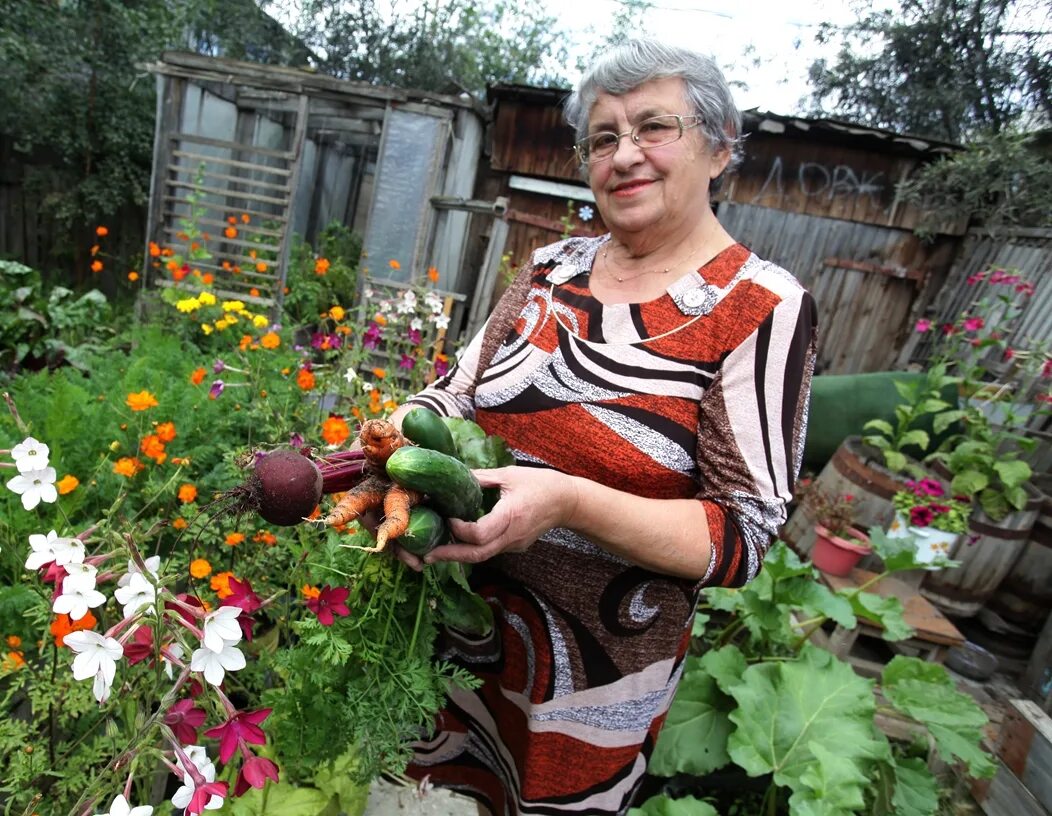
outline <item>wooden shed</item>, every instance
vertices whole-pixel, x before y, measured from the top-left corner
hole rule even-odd
[[[955,150],[956,146],[833,121],[783,116],[753,110],[744,113],[745,153],[743,164],[715,200],[718,217],[732,235],[759,255],[792,271],[817,298],[822,330],[818,369],[829,374],[892,369],[915,319],[928,305],[946,277],[967,224],[952,224],[927,244],[914,234],[921,213],[896,197],[896,185],[926,163]],[[488,197],[503,193],[509,197],[507,250],[516,264],[526,260],[531,250],[566,233],[599,234],[604,230],[597,212],[585,221],[580,210],[594,200],[581,178],[571,147],[574,135],[561,117],[566,91],[501,84],[490,89],[489,99],[494,106],[489,178],[482,181]]]

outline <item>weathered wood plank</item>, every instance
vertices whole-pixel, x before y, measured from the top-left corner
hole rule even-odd
[[[291,161],[295,156],[290,152],[243,144],[227,140],[215,139],[182,132],[169,133],[168,140],[180,142],[188,142],[239,151],[249,151],[262,155]]]
[[[1017,699],[1010,701],[1002,727],[997,753],[1004,763],[1046,809],[1052,810],[1052,718],[1031,700]]]
[[[1034,798],[1024,785],[1003,763],[998,763],[997,774],[991,779],[973,780],[971,784],[971,793],[983,811],[988,816],[1050,816],[1049,811]]]
[[[212,156],[180,150],[173,150],[171,155],[175,157],[208,164],[213,163],[246,169],[255,172],[259,172],[287,177],[292,173],[289,169],[225,158],[216,156]]]
[[[177,174],[182,173],[195,176],[199,173],[202,178],[215,179],[232,182],[249,187],[263,188],[262,192],[271,191],[282,194],[288,194],[289,188],[287,184],[262,181],[246,176],[237,176],[201,170],[188,165],[169,164],[167,168],[168,172]]]
[[[188,189],[196,192],[214,195],[234,199],[243,199],[287,208],[289,202],[287,197],[283,198],[252,193],[226,188],[217,188],[177,181],[168,180],[165,185],[170,188],[177,188]]]

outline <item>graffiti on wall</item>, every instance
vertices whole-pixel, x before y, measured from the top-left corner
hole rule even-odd
[[[755,204],[772,197],[779,198],[784,197],[788,191],[803,194],[806,198],[830,201],[837,198],[849,198],[868,199],[868,205],[881,209],[883,193],[887,186],[884,172],[857,171],[849,166],[840,164],[828,165],[817,162],[803,162],[794,170],[786,167],[781,156],[776,156],[772,161],[763,185],[750,203]]]

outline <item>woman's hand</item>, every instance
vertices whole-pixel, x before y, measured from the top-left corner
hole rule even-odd
[[[543,534],[556,527],[562,526],[571,515],[576,502],[576,492],[573,478],[556,470],[525,467],[506,467],[472,471],[482,486],[500,488],[500,498],[492,510],[475,523],[451,518],[449,524],[453,537],[453,543],[437,547],[425,556],[424,563],[439,561],[456,561],[466,563],[478,563],[506,551],[524,551]],[[412,566],[403,556],[399,559]]]

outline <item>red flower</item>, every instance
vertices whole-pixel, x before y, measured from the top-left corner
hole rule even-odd
[[[136,628],[132,640],[124,645],[124,655],[130,666],[154,656],[153,639],[153,631],[151,627],[143,625]]]
[[[237,751],[240,742],[262,745],[266,743],[266,737],[259,725],[271,714],[272,708],[265,708],[250,712],[238,712],[224,723],[206,731],[205,735],[220,740],[219,756],[222,763],[227,763]]]
[[[345,603],[350,589],[341,587],[335,588],[325,585],[320,591],[317,598],[310,598],[306,600],[307,607],[317,616],[320,623],[324,626],[331,626],[334,622],[334,615],[347,616],[351,613]]]
[[[213,795],[225,798],[228,792],[229,784],[225,782],[211,782],[196,787],[186,810],[187,814],[201,814]]]
[[[910,509],[910,524],[914,527],[925,527],[929,526],[933,518],[933,511],[927,506],[917,506]]]
[[[271,778],[274,782],[278,782],[278,768],[271,760],[251,755],[244,763],[240,769],[236,780],[234,792],[235,796],[241,796],[248,791],[250,787],[262,789],[267,778]]]
[[[172,730],[178,740],[185,745],[192,745],[198,743],[198,736],[197,729],[205,723],[206,713],[203,709],[195,707],[193,699],[186,698],[176,703],[165,713],[164,721]]]

